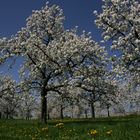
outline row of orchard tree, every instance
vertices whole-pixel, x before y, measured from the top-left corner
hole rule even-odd
[[[140,102],[139,93],[138,89],[134,91],[130,91],[130,85],[125,83],[122,84],[124,85],[119,86],[119,88],[109,85],[107,85],[111,87],[107,87],[108,93],[105,93],[99,97],[95,91],[96,100],[93,100],[90,93],[86,92],[80,88],[73,88],[69,87],[69,89],[64,88],[59,89],[58,95],[54,92],[49,92],[46,97],[47,103],[47,116],[45,116],[49,119],[59,118],[63,119],[64,118],[88,118],[90,117],[95,118],[95,116],[100,116],[121,115],[125,115],[128,113],[137,113],[139,112]],[[36,93],[32,90],[29,91],[27,88],[23,90],[23,86],[21,89],[21,85],[17,85],[12,79],[11,77],[7,76],[2,76],[0,81],[1,85],[0,112],[0,118],[12,119],[13,118],[23,119],[40,118],[40,97],[37,91],[37,93]]]
[[[48,104],[53,107],[57,107],[57,102],[59,102],[61,116],[63,119],[63,112],[65,107],[72,106],[76,104],[80,107],[85,107],[84,102],[90,107],[91,116],[95,118],[95,105],[98,103],[107,109],[109,114],[109,108],[114,104],[116,104],[122,101],[123,97],[128,97],[128,99],[124,98],[125,101],[129,101],[133,98],[138,100],[139,92],[138,93],[140,78],[140,5],[138,1],[134,0],[104,0],[104,3],[102,7],[102,13],[98,14],[96,10],[94,13],[97,17],[95,21],[97,27],[101,28],[103,32],[104,41],[108,41],[112,42],[111,49],[120,51],[121,55],[120,57],[110,56],[104,47],[100,46],[100,44],[94,41],[89,33],[83,32],[80,36],[77,32],[78,28],[66,30],[64,27],[64,17],[62,9],[55,5],[51,6],[47,3],[45,7],[40,10],[33,11],[32,15],[27,20],[26,26],[23,28],[10,38],[4,38],[0,39],[0,64],[13,62],[9,65],[14,67],[14,62],[18,60],[22,61],[22,65],[20,68],[20,72],[21,82],[17,84],[10,76],[2,76],[0,82],[0,104],[2,104],[0,110],[0,117],[3,113],[7,118],[17,110],[20,114],[25,113],[28,119],[30,115],[29,110],[38,109],[39,105],[41,109],[41,122],[46,124],[50,108],[49,108]],[[132,94],[122,94],[121,89],[125,87],[127,84],[129,88],[128,93],[134,93]],[[32,108],[28,110],[28,105]]]

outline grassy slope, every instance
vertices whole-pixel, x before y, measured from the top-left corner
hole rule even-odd
[[[20,120],[0,120],[0,140],[140,140],[140,116],[131,116],[127,117],[123,117],[105,118],[93,120],[89,119],[85,120],[85,119],[64,120],[64,128],[56,128],[55,125],[60,122],[59,120],[51,121],[49,122],[48,126],[48,130],[42,130],[42,128],[46,128],[46,126],[42,126],[39,122],[34,120],[30,121]],[[89,135],[88,132],[93,129],[96,129],[98,133],[94,136]],[[112,134],[110,135],[106,134],[107,130],[108,131],[112,129]]]

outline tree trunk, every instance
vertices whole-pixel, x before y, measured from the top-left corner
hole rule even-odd
[[[87,110],[85,110],[85,117],[87,120],[88,117]]]
[[[74,108],[72,104],[71,116],[71,118],[74,118],[74,114],[73,110]]]
[[[48,123],[47,122],[47,103],[45,90],[42,90],[41,97],[41,122],[44,124]]]
[[[83,111],[83,109],[78,103],[78,107],[77,105],[78,109],[77,118],[80,118]]]
[[[61,105],[60,108],[60,113],[61,119],[64,119],[63,110],[63,105]]]
[[[48,116],[48,120],[52,119],[50,118],[50,114],[48,113],[47,112]]]
[[[107,112],[109,118],[110,116],[110,112],[109,107],[107,107]]]
[[[14,117],[13,113],[10,113],[9,116],[10,119],[13,119],[13,115]]]
[[[94,104],[95,103],[91,102],[91,112],[92,118],[96,119],[95,118],[95,109]]]
[[[9,119],[9,115],[8,108],[6,110],[6,119]]]

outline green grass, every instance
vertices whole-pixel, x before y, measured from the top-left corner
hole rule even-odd
[[[48,125],[41,125],[38,121],[34,120],[29,121],[21,120],[0,120],[0,140],[140,140],[140,117],[138,116],[130,116],[126,117],[122,117],[104,118],[100,118],[95,120],[89,119],[68,119],[63,121],[64,125],[64,127],[63,128],[59,128],[55,127],[56,123],[63,122],[59,120],[49,121]],[[98,133],[93,136],[92,136],[87,133],[91,130],[97,130]],[[112,130],[111,136],[110,134],[109,136],[106,132],[110,130]],[[46,128],[47,126],[48,130],[42,130],[42,128]]]

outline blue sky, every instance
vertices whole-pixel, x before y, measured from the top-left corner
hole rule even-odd
[[[102,0],[51,0],[49,1],[50,5],[55,4],[59,5],[63,10],[66,18],[65,25],[66,28],[71,28],[75,26],[79,26],[80,29],[92,32],[92,34],[95,40],[100,40],[98,39],[100,36],[99,31],[94,24],[94,21],[95,17],[93,14],[93,12],[95,9],[99,11],[101,10],[101,6]],[[0,0],[0,20],[1,18],[0,25],[0,37],[7,36],[9,36],[16,33],[21,27],[25,26],[26,22],[26,18],[32,13],[32,10],[39,9],[46,4],[46,0]]]
[[[94,10],[101,11],[102,1],[103,0],[49,0],[50,5],[55,4],[59,5],[63,10],[64,11],[65,19],[65,28],[69,28],[68,29],[72,28],[76,26],[79,26],[80,31],[84,30],[88,32],[91,32],[94,40],[98,41],[101,40],[101,34],[100,29],[99,31],[94,23],[95,17],[93,14],[93,12]],[[25,26],[26,22],[26,19],[30,14],[31,16],[32,10],[40,9],[43,6],[45,6],[46,0],[0,0],[0,37],[10,37],[11,35],[16,33],[20,28]],[[15,78],[17,78],[17,72],[15,69],[10,72],[14,75]],[[17,67],[16,70],[18,67],[18,65],[15,67]],[[20,64],[20,62],[17,63]]]

